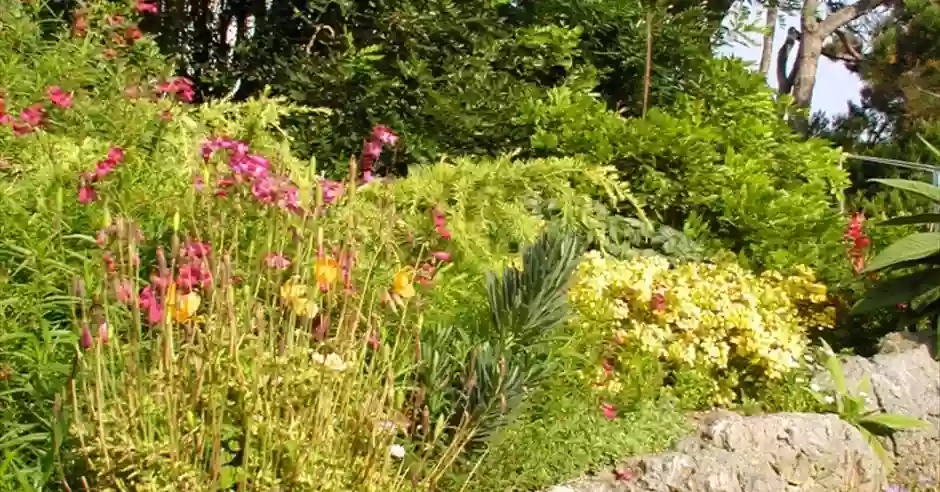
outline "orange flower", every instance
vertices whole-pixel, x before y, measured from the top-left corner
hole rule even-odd
[[[340,271],[338,262],[332,258],[320,257],[315,261],[315,275],[317,283],[321,291],[327,291],[332,284],[337,280]]]
[[[406,268],[399,271],[395,276],[393,282],[393,292],[400,297],[406,299],[414,296],[416,292],[413,283],[413,276],[411,270]]]

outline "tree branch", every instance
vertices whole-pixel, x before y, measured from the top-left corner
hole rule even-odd
[[[794,65],[792,72],[788,76],[787,71],[787,63],[789,59],[790,52],[795,44],[801,37],[800,32],[791,26],[787,33],[787,37],[784,43],[778,51],[776,71],[777,73],[778,93],[783,94],[789,94],[791,90],[796,71],[798,70],[798,63]]]
[[[872,11],[876,8],[888,2],[890,0],[857,0],[855,3],[845,6],[826,17],[823,21],[819,23],[820,31],[826,36],[831,34],[844,25]],[[806,11],[804,4],[804,12]]]
[[[838,28],[835,32],[841,43],[845,46],[847,54],[854,58],[854,61],[858,61],[862,59],[862,55],[850,42],[845,32]]]

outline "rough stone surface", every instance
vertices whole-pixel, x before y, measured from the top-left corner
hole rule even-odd
[[[883,441],[886,448],[892,455],[898,479],[905,482],[925,482],[938,477],[940,465],[940,364],[932,358],[933,334],[896,333],[887,336],[880,342],[880,352],[870,359],[854,356],[843,359],[843,368],[850,391],[854,391],[865,378],[870,378],[872,394],[866,395],[867,409],[919,418],[929,423],[930,428],[897,432],[890,438]],[[830,386],[828,374],[819,374],[814,381],[823,386]]]
[[[678,443],[673,451],[657,455],[632,458],[618,468],[618,474],[588,478],[552,488],[548,492],[831,492],[845,490],[864,492],[880,492],[885,484],[884,469],[858,431],[833,415],[801,414],[780,414],[746,417],[727,412],[719,412],[704,418],[696,434]]]

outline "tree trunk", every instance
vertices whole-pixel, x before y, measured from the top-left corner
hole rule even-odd
[[[815,85],[819,60],[827,33],[823,32],[817,19],[818,1],[812,0],[806,0],[801,14],[801,23],[800,44],[795,65],[796,75],[793,82],[792,95],[794,99],[794,104],[798,107],[807,108],[811,106],[814,87]]]
[[[771,59],[773,48],[773,40],[775,35],[778,16],[778,6],[775,4],[769,4],[766,8],[765,31],[762,42],[762,51],[759,66],[759,72],[766,77],[769,72]]]
[[[802,108],[808,108],[811,106],[814,87],[816,82],[819,58],[820,58],[824,40],[815,34],[808,36],[805,33],[802,37],[798,53],[797,63],[799,68],[794,81],[792,93],[795,105]]]

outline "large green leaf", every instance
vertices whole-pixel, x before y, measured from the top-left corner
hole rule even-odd
[[[940,232],[924,232],[910,235],[903,238],[890,245],[877,255],[866,267],[865,272],[871,272],[879,270],[905,262],[925,258],[940,252]]]
[[[878,223],[877,226],[887,226],[910,225],[940,223],[940,214],[936,213],[926,213],[920,214],[892,218]]]
[[[900,179],[873,179],[869,181],[875,182],[898,189],[920,195],[940,204],[940,188],[925,182]]]
[[[868,290],[864,298],[860,300],[852,307],[850,314],[855,315],[867,313],[877,309],[895,306],[900,303],[905,303],[935,289],[940,287],[940,269],[933,268],[885,280]]]
[[[862,418],[860,422],[870,431],[877,434],[877,430],[875,430],[867,424],[873,424],[887,430],[894,431],[925,428],[930,426],[930,424],[920,419],[899,414],[883,413],[879,413]]]

